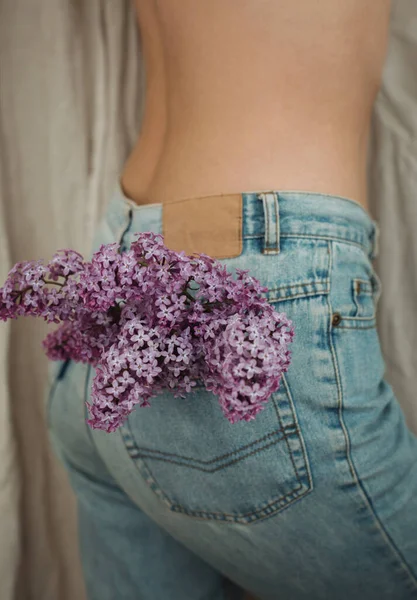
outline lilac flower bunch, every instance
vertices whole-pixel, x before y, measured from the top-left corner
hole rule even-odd
[[[91,364],[96,368],[89,407],[89,426],[111,432],[118,428],[136,405],[149,407],[151,398],[167,388],[177,397],[182,397],[200,382],[217,396],[225,416],[232,422],[252,420],[279,386],[282,374],[288,368],[291,356],[288,347],[294,336],[293,325],[283,313],[278,313],[261,294],[268,290],[244,270],[236,269],[236,278],[219,262],[204,254],[189,255],[172,251],[165,246],[161,235],[147,232],[137,235],[129,250],[122,252],[118,243],[102,245],[88,262],[78,253],[68,249],[57,252],[47,265],[41,260],[18,263],[12,268],[4,285],[0,290],[0,319],[5,320],[25,316],[34,316],[59,325],[43,342],[48,357],[53,360],[70,359]]]

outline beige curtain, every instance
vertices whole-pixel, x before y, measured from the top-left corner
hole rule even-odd
[[[95,225],[107,201],[122,163],[137,136],[143,85],[140,54],[133,11],[129,1],[85,0],[0,0],[0,219],[0,261],[2,278],[15,261],[49,256],[58,248],[72,247],[89,253]],[[75,503],[64,472],[51,453],[44,420],[45,387],[47,380],[47,363],[40,346],[46,330],[43,324],[28,319],[1,327],[0,449],[0,600],[83,600],[84,594],[76,540]]]
[[[127,0],[0,0],[0,273],[2,282],[11,265],[19,260],[50,256],[57,248],[72,247],[88,253],[95,225],[103,210],[123,162],[136,137],[141,116],[144,76],[132,7]],[[44,420],[45,387],[47,382],[46,361],[39,347],[46,328],[40,323],[24,321],[0,325],[0,600],[81,600],[85,598],[76,541],[75,503],[64,472],[51,455]],[[392,20],[391,40],[382,89],[375,107],[369,161],[369,183],[373,210],[381,224],[381,251],[379,265],[384,291],[381,301],[380,330],[390,379],[406,412],[411,426],[417,431],[417,407],[413,390],[417,387],[416,353],[417,325],[413,310],[417,300],[417,196],[417,4],[415,0],[396,0]]]
[[[397,0],[393,6],[390,42],[382,87],[375,107],[369,157],[369,177],[372,212],[379,222],[381,229],[380,255],[378,265],[383,287],[380,305],[379,331],[387,367],[387,378],[393,386],[405,412],[410,427],[417,433],[417,320],[416,316],[417,298],[417,197],[417,0]]]

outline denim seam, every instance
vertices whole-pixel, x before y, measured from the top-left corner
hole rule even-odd
[[[307,464],[306,467],[310,487],[301,494],[298,492],[306,486],[301,482],[297,468],[295,467],[295,472],[299,485],[291,491],[275,499],[263,506],[255,509],[248,513],[240,514],[219,513],[211,511],[190,510],[178,504],[173,503],[163,490],[144,460],[138,457],[134,457],[128,443],[127,438],[130,438],[133,446],[137,446],[131,432],[129,420],[121,428],[121,436],[126,450],[149,486],[152,490],[172,511],[181,513],[204,520],[220,520],[238,523],[246,525],[270,516],[288,507],[294,502],[302,497],[312,489],[312,484]],[[305,463],[306,464],[306,456],[304,452],[304,448],[301,442],[302,435],[297,422],[294,422],[293,426],[294,430],[289,436],[296,435],[302,449]],[[270,446],[277,444],[282,438],[275,442],[259,449],[253,454],[257,453]],[[275,411],[279,414],[275,399],[273,398]],[[287,395],[290,405],[292,411],[292,401],[291,397]],[[290,447],[289,450],[291,459],[293,462],[293,453]],[[243,458],[239,458],[236,462],[244,460],[248,455]],[[279,415],[278,420],[282,426],[282,421]],[[286,393],[288,394],[288,386],[286,386]],[[188,464],[185,468],[189,468]]]
[[[268,192],[266,193],[262,193],[258,195],[258,199],[261,199],[263,204],[264,220],[264,247],[262,251],[263,254],[278,254],[280,251],[280,231],[279,218],[278,197],[276,193],[272,192]],[[272,226],[273,224],[272,209],[270,201],[270,197],[268,194],[273,196],[273,200],[275,215],[275,240],[271,240]]]
[[[364,297],[366,298],[374,300],[374,290],[369,280],[365,280],[360,278],[355,278],[352,280],[353,296],[353,300],[356,310],[356,314],[352,317],[348,317],[350,321],[353,317],[353,319],[376,319],[376,305],[373,301],[371,314],[363,316],[363,313],[367,313],[365,306],[363,306]]]
[[[248,513],[240,514],[236,514],[212,512],[193,510],[187,509],[177,504],[172,504],[172,509],[176,512],[181,512],[191,516],[200,515],[200,518],[207,520],[226,520],[230,522],[237,522],[241,524],[248,524],[255,521],[259,521],[276,513],[286,508],[306,494],[308,490],[301,495],[296,492],[303,487],[300,486],[276,499],[261,508],[256,509]],[[265,513],[263,517],[257,516],[261,513]],[[289,502],[285,500],[293,496]],[[277,507],[280,502],[282,504]]]
[[[305,442],[298,419],[298,416],[296,412],[295,405],[287,380],[285,373],[282,373],[282,379],[283,383],[286,390],[287,397],[289,398],[291,410],[296,428],[297,433],[298,433],[304,460],[305,467],[309,484],[309,488],[305,493],[312,491],[314,486],[310,468],[310,463]]]
[[[344,329],[363,330],[375,328],[377,325],[376,316],[375,314],[371,317],[350,317],[341,315],[342,320],[341,321],[342,324],[335,326],[338,329]],[[344,321],[347,324],[343,324]]]
[[[353,280],[354,282],[358,282],[364,285],[365,289],[360,291],[359,295],[364,294],[372,294],[372,287],[371,283],[367,280],[359,278],[354,278]],[[367,289],[371,291],[366,291]]]
[[[142,459],[133,459],[136,466],[153,492],[166,504],[171,511],[185,514],[203,520],[221,520],[246,525],[270,516],[288,507],[310,490],[307,490],[303,495],[297,494],[298,489],[302,489],[302,485],[287,493],[267,504],[248,513],[238,514],[221,513],[209,511],[190,510],[178,504],[173,503],[161,488],[153,474]],[[125,426],[121,426],[121,436],[126,450],[131,458],[131,454],[126,444],[126,437],[122,430]],[[263,516],[258,516],[263,512]],[[131,438],[129,431],[127,433]]]
[[[277,513],[289,507],[289,506],[303,497],[312,490],[312,487],[308,488],[301,494],[297,492],[303,489],[303,485],[301,482],[298,487],[263,506],[256,509],[251,512],[243,514],[236,514],[200,511],[187,509],[179,505],[172,505],[172,510],[186,514],[206,520],[210,519],[217,520],[224,520],[230,522],[236,522],[240,524],[247,525],[254,522],[260,521]]]
[[[215,468],[207,469],[194,465],[178,461],[162,458],[152,456],[140,455],[135,456],[131,454],[131,458],[146,458],[154,460],[158,460],[171,464],[176,464],[183,467],[197,470],[206,473],[215,473],[233,465],[259,453],[260,452],[275,445],[284,439],[287,439],[287,435],[283,434],[282,435],[269,443],[265,444],[253,451],[238,457],[224,465],[224,463]],[[292,491],[296,491],[302,487],[300,485]]]
[[[293,490],[294,492],[302,488],[302,484],[300,478],[294,459],[293,454],[289,445],[287,436],[285,436],[285,440],[288,452],[296,477],[298,483],[298,487]],[[275,398],[273,398],[273,402],[275,411],[281,428],[283,428],[282,418],[279,411]],[[295,430],[296,428],[296,434],[299,439],[300,435],[300,432],[296,424]],[[287,387],[286,390],[287,392]]]
[[[360,316],[360,303],[358,302],[358,298],[356,292],[355,280],[353,280],[353,301],[355,308],[355,316]]]
[[[165,505],[172,511],[172,502],[168,496],[163,491],[157,480],[146,464],[144,460],[138,458],[133,460],[130,445],[135,445],[135,441],[133,437],[130,425],[128,418],[125,423],[119,428],[122,443],[129,457],[133,462],[135,467],[148,486]]]
[[[276,291],[294,288],[294,287],[307,286],[305,287],[312,285],[319,285],[328,284],[328,278],[324,278],[326,279],[311,281],[306,281],[295,284],[292,284],[280,286],[276,288],[272,288],[268,290],[271,292],[272,291]]]
[[[338,414],[339,422],[341,426],[345,442],[346,453],[346,457],[351,475],[352,475],[353,480],[357,480],[354,467],[350,458],[350,441],[343,418],[343,399],[340,374],[335,348],[333,341],[333,330],[332,317],[333,311],[330,299],[328,295],[327,300],[329,312],[329,324],[328,329],[330,350],[334,369],[337,389],[338,409]],[[333,248],[331,242],[329,242],[329,276],[332,277],[333,263]]]
[[[366,244],[361,242],[355,241],[345,237],[337,236],[328,236],[317,234],[308,234],[288,233],[284,233],[280,232],[280,237],[291,238],[310,239],[317,240],[330,241],[334,241],[351,244],[361,249],[366,251],[367,255],[369,255],[369,249]],[[262,239],[265,237],[262,235],[244,235],[242,240],[249,239]]]
[[[298,294],[294,294],[289,296],[285,296],[269,297],[267,298],[270,303],[277,303],[290,300],[301,298],[306,298],[314,296],[323,295],[327,295],[329,292],[326,290],[322,291],[320,290],[316,290],[311,292],[306,292]]]
[[[270,231],[269,214],[269,210],[268,205],[265,200],[264,196],[262,196],[263,202],[263,207],[264,207],[266,223],[265,224],[265,243],[264,247],[263,252],[268,251],[269,251],[269,235]]]
[[[367,330],[376,329],[376,322],[375,324],[369,326],[363,327],[347,326],[343,326],[339,325],[335,327],[338,329],[342,329],[354,331],[363,331]]]
[[[330,287],[329,281],[328,277],[326,278],[307,281],[302,281],[296,284],[284,285],[274,288],[270,288],[267,293],[266,298],[271,301],[271,294],[279,292],[285,292],[293,289],[294,288],[303,288],[303,291],[298,293],[293,292],[293,294],[288,296],[284,296],[280,294],[277,295],[277,299],[278,298],[288,299],[294,296],[295,297],[305,295],[307,296],[312,294],[325,294],[329,293]]]
[[[345,443],[346,458],[353,481],[359,490],[366,506],[373,517],[378,530],[382,536],[386,544],[393,550],[400,565],[412,581],[417,589],[417,580],[402,554],[386,530],[382,522],[377,514],[376,510],[355,467],[353,459],[351,455],[351,443],[348,429],[344,421],[343,414],[343,409],[344,397],[339,365],[336,348],[333,341],[332,308],[329,295],[327,299],[329,310],[329,327],[328,331],[330,348],[337,387],[338,407],[339,421],[344,435]],[[330,248],[329,270],[329,274],[332,274],[333,262],[333,250],[329,243]]]
[[[136,446],[135,450],[138,451],[137,457],[141,456],[145,453],[149,453],[148,456],[152,457],[151,454],[158,454],[162,456],[194,461],[199,463],[202,465],[209,465],[223,460],[237,454],[252,447],[256,444],[275,436],[279,433],[283,433],[285,436],[285,429],[293,429],[292,425],[287,427],[281,427],[250,443],[236,450],[220,456],[208,461],[197,460],[192,457],[181,455],[180,454],[164,452]],[[135,457],[132,453],[133,459]]]
[[[356,292],[356,296],[358,297],[365,296],[373,296],[373,292],[369,290],[362,290],[358,293],[359,292]],[[358,281],[360,280],[356,280],[354,281]]]
[[[345,316],[341,315],[343,320],[354,321],[362,321],[364,322],[369,321],[373,321],[375,318],[375,316],[367,316],[369,317],[363,316],[365,317],[357,316]]]
[[[200,511],[186,509],[180,505],[174,504],[171,505],[171,511],[182,513],[204,520],[220,520],[237,523],[244,525],[263,520],[265,518],[272,516],[278,512],[287,508],[294,502],[300,499],[305,493],[301,495],[297,494],[296,496],[291,498],[295,492],[291,491],[276,499],[272,502],[251,512],[243,514],[236,514]],[[261,516],[258,516],[262,513],[265,513]],[[296,491],[300,488],[296,488]],[[289,501],[286,500],[288,497]],[[280,502],[281,504],[277,507]]]
[[[279,253],[280,251],[280,220],[279,211],[278,198],[277,194],[273,191],[274,202],[275,216],[276,238],[275,242],[276,246],[276,252]]]
[[[364,329],[371,329],[376,327],[376,310],[374,310],[372,314],[368,316],[347,316],[341,315],[342,319],[341,323],[345,322],[349,323],[345,325],[338,325],[337,328],[340,329],[355,329],[359,330]],[[356,310],[359,311],[360,309],[359,303],[357,301],[358,296],[353,293],[353,301],[356,307]]]

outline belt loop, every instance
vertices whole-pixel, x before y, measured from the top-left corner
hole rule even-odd
[[[265,232],[263,253],[268,254],[278,254],[280,251],[280,220],[279,213],[278,194],[275,192],[271,191],[269,192],[265,192],[258,194],[258,199],[262,200],[263,202],[265,225]]]

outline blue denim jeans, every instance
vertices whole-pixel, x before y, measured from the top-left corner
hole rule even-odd
[[[404,416],[389,384],[384,379],[384,364],[376,327],[376,309],[381,286],[372,263],[376,250],[377,226],[360,205],[348,199],[304,192],[242,193],[242,251],[238,256],[222,259],[228,269],[246,268],[268,288],[268,301],[291,318],[295,326],[291,365],[278,391],[253,422],[228,423],[213,395],[200,387],[184,399],[174,399],[168,391],[157,396],[149,408],[137,408],[122,428],[111,434],[87,428],[85,420],[94,368],[70,362],[54,364],[48,407],[48,419],[53,446],[66,467],[77,498],[81,554],[89,600],[222,600],[243,598],[243,588],[263,600],[417,600],[417,440],[407,428]],[[95,244],[121,241],[127,249],[135,232],[161,232],[163,204],[136,206],[117,191],[98,230]]]

